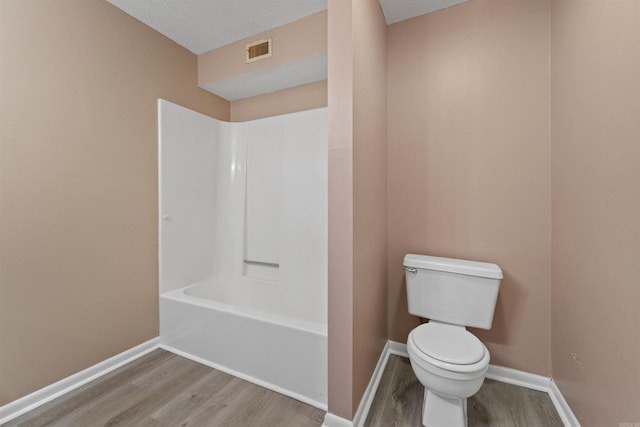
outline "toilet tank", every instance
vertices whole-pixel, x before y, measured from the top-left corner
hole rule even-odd
[[[491,329],[500,283],[503,277],[502,270],[496,264],[412,254],[407,254],[404,259],[409,313],[430,319],[457,325],[487,329]]]

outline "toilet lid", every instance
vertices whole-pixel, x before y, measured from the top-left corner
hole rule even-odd
[[[471,333],[460,327],[455,327],[429,323],[420,326],[413,331],[413,339],[414,343],[419,350],[430,357],[448,363],[462,365],[473,364],[478,362],[484,357],[485,349],[482,343]]]

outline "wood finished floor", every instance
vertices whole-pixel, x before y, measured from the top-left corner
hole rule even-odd
[[[216,426],[233,427],[270,427],[274,426],[309,427],[320,427],[323,421],[324,411],[182,357],[162,350],[156,350],[139,359],[57,399],[3,425],[36,427],[45,426],[73,427],[114,426],[157,427],[212,427]]]
[[[53,426],[101,427],[106,426],[175,427],[215,426],[234,427],[320,427],[325,413],[308,405],[163,350],[157,350],[90,383],[3,425],[36,427]],[[493,381],[486,380],[479,392],[468,401],[469,427],[504,427],[508,426],[527,427],[559,427],[563,425],[550,399],[546,393]],[[423,389],[413,373],[408,359],[391,354],[365,423],[365,427],[421,427],[421,412]]]
[[[548,394],[487,379],[478,393],[467,401],[468,409],[469,427],[482,427],[486,426],[497,427],[562,427],[563,424]],[[423,395],[423,388],[416,378],[410,365],[409,359],[391,354],[386,366],[368,416],[365,423],[365,427],[421,427],[421,415]]]

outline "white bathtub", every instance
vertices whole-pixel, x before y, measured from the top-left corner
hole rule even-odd
[[[312,405],[323,410],[327,410],[327,332],[325,324],[306,321],[270,313],[265,309],[247,308],[201,297],[211,295],[211,285],[200,283],[162,294],[160,298],[160,333],[162,346],[168,350]]]
[[[326,108],[239,123],[222,122],[162,100],[159,104],[159,258],[160,340],[167,349],[323,409],[327,406],[327,122]]]

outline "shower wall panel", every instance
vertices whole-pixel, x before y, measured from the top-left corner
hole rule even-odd
[[[214,256],[216,201],[215,183],[217,174],[216,153],[218,136],[222,122],[163,100],[158,100],[160,148],[159,152],[160,216],[160,294],[204,280],[212,274],[212,260]]]
[[[207,284],[198,288],[201,295],[213,300],[326,325],[327,309],[327,109],[323,108],[246,122],[230,123],[210,118],[165,101],[160,101],[160,292],[164,293],[199,283]]]

